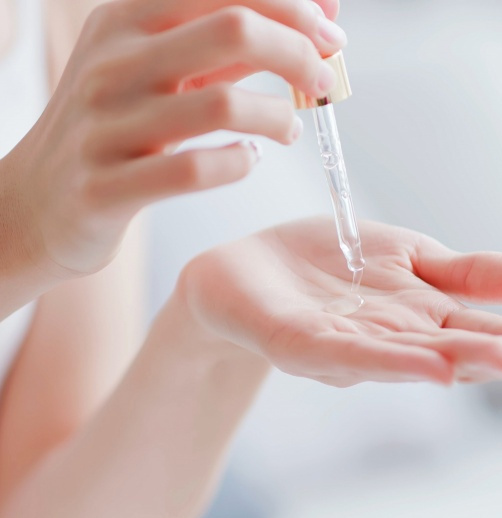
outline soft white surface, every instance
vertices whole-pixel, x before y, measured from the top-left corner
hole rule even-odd
[[[46,104],[48,96],[46,73],[45,42],[42,31],[42,12],[40,0],[14,0],[15,10],[16,36],[6,54],[0,55],[0,158],[12,149],[34,124],[42,112]]]
[[[45,106],[47,98],[44,46],[44,40],[42,34],[42,25],[41,4],[39,0],[19,0],[15,1],[16,13],[17,36],[6,54],[0,57],[0,158],[8,153],[34,124]],[[0,323],[0,388],[30,323],[35,305],[31,303]]]

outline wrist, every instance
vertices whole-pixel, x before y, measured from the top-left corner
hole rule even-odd
[[[177,362],[184,361],[190,362],[194,366],[199,366],[204,370],[222,364],[230,364],[237,369],[255,373],[260,378],[267,374],[271,364],[264,358],[227,340],[213,330],[196,315],[187,300],[184,281],[180,279],[172,295],[156,318],[151,330],[150,337],[151,341],[161,343],[161,347],[167,350],[167,354],[175,356]]]
[[[0,160],[0,289],[2,295],[0,299],[0,320],[4,318],[20,307],[36,298],[53,287],[63,279],[60,272],[56,271],[46,254],[42,237],[35,223],[30,205],[29,196],[24,187],[22,172],[18,163],[19,159],[11,153]]]

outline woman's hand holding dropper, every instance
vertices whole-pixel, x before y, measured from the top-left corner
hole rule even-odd
[[[0,218],[2,222],[1,279],[3,297],[0,318],[63,279],[89,274],[102,268],[115,256],[130,219],[144,206],[159,199],[228,183],[244,177],[259,157],[255,146],[242,142],[216,149],[198,149],[176,154],[166,153],[185,139],[221,128],[266,136],[287,145],[301,134],[301,126],[288,100],[243,91],[230,84],[260,70],[272,71],[311,95],[320,96],[328,90],[334,78],[319,56],[319,52],[333,53],[346,43],[343,31],[318,13],[309,0],[240,0],[215,0],[169,1],[121,0],[98,7],[88,20],[52,100],[34,128],[0,164],[2,184]],[[329,10],[337,10],[337,2],[329,2]]]

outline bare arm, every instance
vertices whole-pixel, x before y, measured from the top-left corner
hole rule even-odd
[[[418,233],[367,222],[360,226],[366,246],[367,269],[361,289],[366,304],[355,313],[344,316],[325,311],[326,303],[348,291],[350,283],[345,261],[335,241],[331,218],[319,218],[281,226],[202,254],[186,267],[174,295],[159,315],[140,354],[116,391],[92,421],[75,437],[41,461],[13,495],[1,518],[167,517],[190,518],[198,515],[213,484],[229,441],[268,369],[266,358],[285,371],[340,387],[367,381],[403,382],[432,381],[449,385],[454,378],[467,381],[485,381],[500,378],[502,370],[502,317],[468,309],[452,296],[427,283],[427,272],[440,270],[441,288],[469,299],[502,300],[502,254],[459,255]]]
[[[133,276],[123,275],[127,270],[117,268],[120,258],[102,274],[62,285],[42,298],[31,332],[10,377],[2,402],[1,415],[2,491],[5,499],[19,484],[23,486],[29,473],[46,457],[49,462],[56,457],[54,448],[66,441],[58,475],[70,480],[71,470],[79,466],[79,459],[89,459],[93,446],[111,433],[107,427],[121,423],[111,402],[88,430],[98,430],[84,446],[74,437],[101,404],[120,378],[139,343],[135,333],[124,328],[123,321],[137,323],[138,313],[117,303],[118,297],[122,302],[128,299],[117,294]],[[211,416],[209,426],[221,427],[221,433],[213,434],[203,461],[195,457],[193,461],[201,471],[202,488],[206,486],[204,480],[214,472],[213,462],[219,455],[263,375],[264,367],[261,361],[258,376],[253,369],[250,374],[240,360],[233,370],[245,384],[239,386],[232,376],[227,383],[234,390],[241,389],[243,393],[237,396],[215,391],[211,397],[215,407],[221,405],[222,421],[214,422]],[[49,9],[50,22],[55,24],[50,33],[49,43],[53,53],[50,61],[54,85],[65,62],[76,33],[92,4],[86,3],[70,12],[57,8],[57,2],[50,0],[54,10]],[[159,164],[157,177],[164,182],[172,177],[174,182],[168,186],[147,182],[154,192],[142,193],[150,201],[166,195],[165,190],[169,186],[170,195],[197,189],[199,180],[202,188],[229,181],[228,173],[216,162],[216,168],[208,172],[206,180],[200,170],[190,171],[185,180],[183,167],[173,167],[174,175],[167,174],[165,164]],[[47,116],[51,123],[46,126],[42,123],[33,133],[32,143],[35,147],[56,126],[58,130],[46,148],[53,150],[68,134],[66,123],[58,127],[58,114],[65,111],[65,104],[55,101]],[[239,165],[238,174],[231,173],[240,178],[252,164],[254,153],[242,146],[235,146],[230,150],[222,150],[222,158],[230,154],[234,159],[224,162]],[[212,361],[192,376],[195,392],[187,391],[187,399],[179,398],[183,402],[196,404],[201,391],[210,393],[206,374],[213,370]],[[266,124],[267,131],[273,131],[272,137],[285,142],[290,142],[291,115],[289,106],[274,125]],[[138,465],[123,451],[123,460],[138,477],[144,472],[158,478],[157,491],[166,482],[164,466],[134,470]],[[190,451],[191,444],[182,437],[177,441],[179,429],[175,428],[170,436],[163,436],[164,441],[171,439],[165,457],[170,458],[172,452]],[[40,470],[40,478],[34,474],[34,489],[26,489],[27,503],[41,486],[48,487],[54,482],[49,471]],[[169,472],[169,482],[175,480],[179,487],[186,487],[188,476],[180,460]],[[139,428],[134,447],[141,448],[146,445],[143,453],[148,456],[148,421],[143,428]],[[185,379],[191,379],[188,362],[184,367],[165,363],[165,374],[172,372],[183,373]],[[136,386],[125,380],[118,393],[142,398],[142,391],[135,392]],[[178,394],[185,385],[177,385],[174,379],[173,384],[161,385],[166,394]],[[172,406],[167,405],[165,418],[171,422],[179,408],[174,401]],[[20,149],[7,165],[17,166],[16,160],[25,161],[25,149]],[[144,366],[157,358],[153,354],[143,352],[139,364]],[[69,72],[66,87],[61,91],[72,91],[75,67]],[[85,118],[82,111],[71,112],[70,125]],[[47,183],[52,186],[64,185],[64,178],[50,178]],[[35,278],[40,270],[36,255],[31,255]],[[131,300],[142,301],[133,281]],[[115,459],[110,459],[110,472],[121,468],[122,464],[115,464]],[[316,38],[313,17],[306,29]],[[52,500],[48,489],[47,506],[57,506],[59,500]],[[167,360],[184,362],[184,356],[171,355]],[[27,276],[24,270],[15,281],[26,281]],[[88,480],[96,476],[95,470],[89,469]],[[288,13],[272,12],[273,17],[279,18]],[[78,162],[70,164],[69,170],[78,169]],[[37,289],[41,292],[48,286],[42,282]],[[258,132],[264,131],[251,126],[243,128]],[[66,156],[56,164],[66,166]],[[244,119],[259,120],[253,116],[244,115]],[[49,171],[58,171],[51,161]],[[180,429],[185,432],[191,429],[188,424]],[[41,164],[34,160],[38,174]],[[57,274],[48,278],[48,283],[53,282]],[[13,292],[19,293],[18,286],[13,285]],[[268,4],[262,2],[261,9],[268,8]],[[70,148],[71,140],[62,146]],[[41,197],[41,201],[47,203],[48,197]],[[48,509],[47,516],[56,516]],[[198,160],[202,164],[208,164],[207,160]],[[101,26],[105,27],[103,19],[99,19]],[[81,257],[80,250],[73,257]],[[70,209],[79,204],[70,203]],[[200,339],[192,337],[189,343]],[[319,57],[312,47],[313,56]],[[109,425],[96,425],[102,421]],[[315,84],[316,76],[309,81]],[[294,39],[293,32],[287,32]],[[146,347],[150,351],[156,348]],[[249,374],[249,383],[245,382]]]
[[[146,297],[145,286],[144,250],[146,246],[144,217],[139,217],[131,226],[119,254],[109,266],[97,274],[63,283],[40,298],[32,325],[10,374],[0,401],[0,502],[40,459],[72,435],[89,419],[119,381],[135,355],[144,338]],[[68,7],[57,1],[48,0],[49,36],[62,38],[58,46],[50,45],[49,60],[51,85],[54,90],[59,78],[60,65],[67,57],[80,29],[87,12],[85,1]],[[71,19],[71,23],[64,24],[65,19]]]
[[[67,282],[43,296],[39,300],[32,325],[3,391],[0,408],[0,500],[30,471],[36,462],[78,430],[89,419],[115,386],[131,362],[143,340],[145,321],[144,309],[146,305],[143,257],[144,243],[144,226],[141,221],[135,221],[119,255],[109,266],[99,273],[82,279]]]
[[[84,430],[60,449],[49,454],[22,486],[3,511],[1,518],[87,518],[104,516],[128,518],[165,516],[185,518],[198,516],[216,479],[225,451],[238,423],[251,402],[267,371],[267,364],[261,357],[217,339],[196,327],[187,314],[182,298],[174,297],[160,315],[134,365],[106,405]]]

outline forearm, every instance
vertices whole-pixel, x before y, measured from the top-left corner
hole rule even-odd
[[[43,244],[33,231],[33,226],[25,227],[22,222],[29,221],[29,217],[23,218],[22,211],[30,210],[27,199],[19,199],[19,192],[13,184],[12,178],[20,178],[19,169],[25,159],[24,153],[19,154],[11,153],[0,160],[0,321],[17,309],[46,292],[58,284],[60,272],[51,272],[53,266],[43,256]],[[105,0],[86,0],[75,3],[59,0],[44,0],[45,16],[48,50],[47,54],[49,86],[51,91],[54,91],[86,18],[93,8]]]
[[[63,272],[56,269],[46,257],[43,241],[35,225],[30,224],[33,220],[29,200],[22,196],[22,191],[19,187],[20,177],[18,173],[19,167],[22,160],[18,155],[12,153],[0,160],[0,313],[0,321],[16,310],[50,289],[64,279]]]
[[[3,388],[0,401],[0,501],[3,494],[8,494],[44,456],[86,424],[107,399],[123,377],[145,339],[146,309],[145,277],[146,221],[141,215],[131,224],[118,255],[111,264],[96,274],[62,284],[40,298],[28,333],[22,345]],[[37,393],[36,406],[32,395]]]
[[[267,371],[267,364],[260,358],[236,347],[204,336],[187,322],[185,312],[178,298],[173,298],[156,322],[142,351],[125,378],[108,402],[85,430],[44,461],[21,487],[2,514],[2,518],[68,518],[112,516],[131,517],[188,517],[197,516],[217,473],[228,444],[239,421],[250,404]]]

